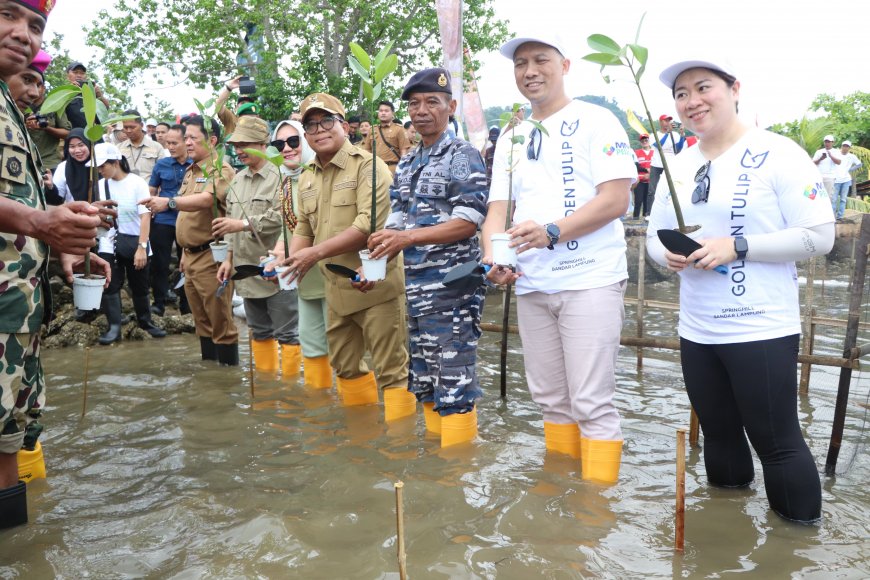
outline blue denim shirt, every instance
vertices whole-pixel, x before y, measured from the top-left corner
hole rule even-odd
[[[160,158],[156,163],[149,181],[149,186],[158,188],[159,196],[169,198],[175,197],[182,183],[185,172],[192,163],[192,159],[188,158],[183,164],[178,162],[174,157]],[[158,224],[175,226],[178,214],[177,210],[169,210],[156,214],[154,221]]]

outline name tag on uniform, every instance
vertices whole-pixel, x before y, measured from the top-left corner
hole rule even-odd
[[[357,185],[357,181],[355,180],[333,184],[333,191],[337,191],[345,189],[356,189]]]

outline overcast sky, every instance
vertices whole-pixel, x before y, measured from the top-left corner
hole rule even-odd
[[[670,93],[658,80],[658,72],[670,63],[702,53],[728,57],[742,83],[740,110],[744,120],[764,126],[798,118],[805,114],[815,96],[824,92],[841,96],[860,90],[870,91],[870,74],[865,62],[867,51],[863,46],[870,23],[870,1],[832,2],[812,2],[808,0],[632,0],[590,2],[586,0],[495,0],[497,16],[508,20],[510,29],[520,34],[528,26],[558,31],[565,39],[572,64],[567,83],[570,96],[601,95],[615,98],[620,106],[643,114],[640,100],[627,71],[609,70],[615,81],[608,86],[602,79],[597,66],[580,59],[590,52],[585,38],[594,33],[606,34],[621,44],[632,42],[642,13],[647,12],[639,42],[650,49],[650,59],[642,84],[653,116],[674,112]],[[48,30],[65,33],[72,56],[87,60],[93,53],[84,47],[84,31],[99,8],[111,8],[112,0],[60,0],[49,20]],[[496,53],[479,55],[484,64],[478,74],[483,107],[507,105],[523,100],[514,84],[511,63]],[[190,90],[185,88],[165,89],[152,82],[147,84],[151,92],[185,113],[193,108]],[[141,101],[141,96],[134,92],[134,101]]]

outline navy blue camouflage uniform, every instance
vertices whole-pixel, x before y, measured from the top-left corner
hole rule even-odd
[[[447,272],[458,264],[481,259],[478,237],[474,236],[449,244],[410,246],[403,251],[408,309],[410,349],[410,371],[409,390],[422,402],[434,402],[434,409],[443,416],[472,410],[475,399],[482,395],[476,372],[476,356],[484,294],[483,286],[470,290],[444,287],[441,282]],[[400,161],[391,191],[391,213],[385,227],[400,230],[430,227],[458,218],[481,226],[485,217],[488,189],[485,163],[473,145],[445,131],[431,148],[419,145]]]

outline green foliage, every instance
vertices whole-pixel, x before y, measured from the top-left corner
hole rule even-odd
[[[870,93],[859,91],[841,98],[826,94],[818,95],[811,105],[811,110],[816,111],[822,110],[828,113],[832,122],[832,133],[836,136],[838,146],[844,140],[848,139],[854,144],[859,144],[865,147],[870,147]]]
[[[805,115],[802,119],[784,124],[778,124],[768,128],[772,131],[778,133],[791,139],[799,145],[811,156],[823,145],[823,137],[833,131],[834,123],[829,117],[820,117],[809,120]]]
[[[274,120],[287,118],[305,96],[313,92],[325,91],[339,98],[349,112],[358,112],[363,99],[348,62],[352,39],[368,54],[375,54],[375,47],[391,42],[399,62],[396,76],[382,85],[382,93],[395,99],[401,80],[422,67],[442,61],[435,3],[428,0],[410,0],[400,6],[390,0],[331,0],[252,0],[242,3],[231,0],[142,0],[133,3],[116,0],[111,10],[100,11],[90,31],[89,44],[102,50],[102,61],[116,85],[127,88],[140,80],[144,71],[158,70],[179,82],[190,81],[195,87],[216,89],[227,80],[243,72],[255,78],[262,117]],[[472,53],[496,49],[507,37],[506,23],[495,18],[493,0],[481,0],[464,4],[464,37]],[[245,22],[254,24],[262,34],[261,62],[250,65],[237,65],[236,55],[244,55],[249,63],[252,56],[243,36]]]
[[[79,59],[70,56],[65,43],[63,34],[56,34],[46,41],[46,50],[52,57],[52,61],[45,74],[46,84],[48,91],[69,83],[67,78],[66,67],[72,62]],[[121,111],[131,107],[131,100],[125,88],[112,81],[112,77],[103,71],[103,67],[98,64],[85,63],[89,79],[94,80],[101,88],[112,105],[113,110]]]

